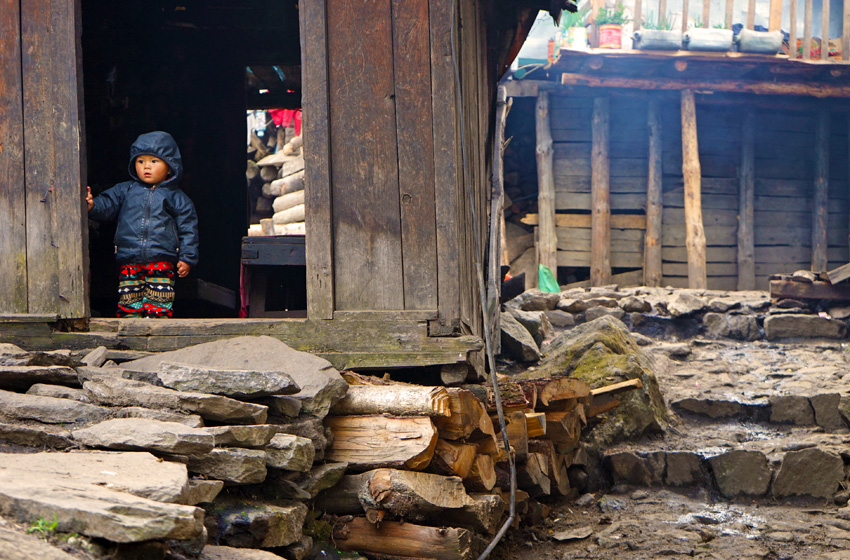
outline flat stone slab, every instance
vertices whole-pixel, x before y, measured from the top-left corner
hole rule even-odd
[[[31,386],[26,392],[26,394],[51,397],[56,398],[62,398],[90,404],[91,402],[84,390],[65,386],[49,384],[38,383]]]
[[[47,397],[23,394],[0,390],[0,417],[9,420],[32,420],[47,424],[72,424],[93,422],[101,420],[111,412],[107,409],[102,407],[61,398]]]
[[[190,391],[222,395],[240,399],[250,399],[274,395],[288,395],[299,392],[300,388],[287,373],[280,371],[268,371],[217,369],[170,362],[161,362],[158,377],[164,386],[181,391]]]
[[[815,338],[844,339],[847,333],[847,326],[843,321],[833,320],[814,315],[794,314],[783,314],[781,315],[773,315],[766,317],[764,323],[765,337],[770,340],[793,338]]]
[[[207,427],[203,430],[212,435],[214,439],[216,447],[233,447],[256,448],[263,448],[268,445],[278,431],[275,426],[266,424],[258,425],[226,426]]]
[[[314,461],[315,451],[313,442],[309,439],[293,435],[280,433],[274,436],[266,449],[266,463],[268,467],[276,468],[293,471],[305,472],[310,470]]]
[[[255,549],[238,548],[225,546],[206,545],[204,548],[198,560],[280,560],[281,556],[266,551]]]
[[[0,468],[0,514],[11,517],[22,523],[30,523],[36,518],[52,519],[55,514],[58,532],[73,532],[92,537],[98,537],[120,543],[165,539],[195,539],[203,533],[203,510],[194,507],[161,502],[141,497],[95,482],[98,476],[102,480],[113,477],[129,480],[136,476],[119,477],[121,465],[116,465],[112,459],[107,463],[113,470],[89,466],[88,471],[91,476],[62,475],[47,469],[52,465],[62,465],[63,459],[54,454],[17,455],[3,460],[12,461],[24,457],[41,459],[42,471],[27,463],[17,463]],[[150,473],[156,473],[157,469],[149,468]]]
[[[158,372],[162,362],[181,363],[198,367],[236,370],[281,372],[289,375],[301,389],[294,396],[302,401],[302,413],[324,417],[332,404],[341,398],[347,390],[347,384],[328,361],[308,353],[295,350],[279,340],[269,336],[244,336],[210,342],[158,354],[123,364],[126,368],[138,371]]]
[[[93,401],[116,406],[139,406],[156,409],[161,408],[181,410],[196,413],[207,419],[224,422],[255,424],[263,424],[267,416],[267,406],[241,402],[227,397],[200,393],[182,392],[145,383],[116,377],[102,376],[85,381],[84,387]]]
[[[202,429],[192,428],[179,423],[137,418],[117,418],[98,423],[86,428],[72,431],[72,438],[87,446],[123,450],[146,450],[176,454],[199,454],[211,451],[214,446],[215,437]]]
[[[70,355],[67,350],[63,350],[51,352],[34,351],[32,352],[26,351],[13,344],[5,343],[0,343],[0,366],[59,366],[76,367],[83,364],[75,357]]]
[[[783,459],[781,466],[772,485],[772,493],[779,498],[794,496],[811,496],[817,498],[831,498],[839,489],[840,484],[844,479],[844,463],[839,455],[815,448],[810,448],[797,451],[788,452]]]
[[[36,536],[28,535],[0,526],[0,558],[7,560],[78,560],[78,558],[50,545]]]
[[[28,454],[0,454],[0,471],[5,470],[38,473],[60,480],[75,480],[127,493],[161,502],[180,503],[189,481],[186,465],[163,461],[149,453],[138,452],[72,451],[67,453],[53,453],[47,452]]]
[[[28,365],[12,366],[0,365],[0,389],[20,391],[25,391],[34,384],[39,383],[77,387],[81,386],[75,370],[70,367],[57,365],[45,366]]]
[[[180,503],[184,505],[194,505],[213,502],[224,487],[224,482],[217,480],[190,479],[181,498]]]
[[[115,416],[121,418],[143,418],[157,420],[165,422],[174,422],[195,428],[199,428],[204,426],[203,420],[200,415],[157,410],[141,407],[125,407],[117,411]]]
[[[266,462],[266,451],[237,448],[215,448],[208,453],[190,456],[188,463],[188,470],[210,478],[238,484],[253,484],[263,482],[267,475]]]
[[[16,424],[10,424],[0,423],[0,443],[29,447],[56,449],[64,449],[75,445],[71,439],[69,431],[62,429],[57,429],[49,431],[35,427]]]
[[[269,548],[285,546],[298,541],[302,535],[302,528],[308,509],[304,503],[280,501],[275,505],[244,501],[230,500],[222,500],[208,514],[214,521],[219,530],[217,535],[210,535],[210,539],[229,546],[247,548]]]

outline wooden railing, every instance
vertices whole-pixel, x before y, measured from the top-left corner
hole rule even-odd
[[[782,15],[788,13],[789,23],[787,31],[789,35],[789,58],[800,58],[804,60],[812,60],[812,41],[813,1],[821,2],[821,47],[819,57],[823,61],[845,62],[850,61],[850,0],[844,0],[842,17],[841,50],[840,56],[829,57],[829,39],[830,5],[829,0],[801,0],[804,4],[802,54],[798,55],[797,43],[800,38],[797,33],[798,17],[798,0],[770,0],[768,31],[781,31]],[[634,30],[640,30],[645,6],[643,0],[634,0]],[[756,10],[756,0],[748,0],[746,22],[740,22],[748,29],[754,29]],[[591,6],[589,21],[593,24],[592,35],[596,37],[595,20],[601,6],[605,6],[605,0],[590,0]],[[711,5],[710,0],[702,0],[702,7],[700,23],[703,28],[710,27]],[[732,29],[733,21],[733,0],[726,0],[723,22],[726,29]],[[687,32],[689,25],[689,0],[682,0],[682,13],[681,32]],[[667,0],[657,0],[657,10],[651,12],[666,17],[668,6]]]

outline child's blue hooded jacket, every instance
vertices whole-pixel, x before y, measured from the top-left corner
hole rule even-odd
[[[156,131],[140,135],[131,147],[129,173],[133,180],[117,184],[94,199],[94,205],[89,214],[91,218],[100,221],[111,221],[117,219],[117,228],[114,241],[116,248],[116,260],[119,264],[136,263],[140,264],[163,261],[176,262],[181,260],[194,267],[198,261],[198,221],[194,206],[188,196],[177,187],[183,174],[182,160],[177,144],[169,133]],[[165,161],[172,171],[171,177],[155,187],[139,180],[135,170],[135,158],[141,155],[154,155]]]

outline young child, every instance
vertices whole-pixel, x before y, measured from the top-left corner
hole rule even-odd
[[[198,260],[198,227],[196,211],[192,202],[178,186],[183,173],[182,160],[177,144],[169,133],[156,131],[140,135],[131,146],[128,170],[133,180],[119,183],[93,199],[89,186],[85,198],[91,218],[100,221],[118,220],[115,237],[116,257],[119,268],[119,286],[118,317],[171,317],[174,298],[174,274],[185,278]]]

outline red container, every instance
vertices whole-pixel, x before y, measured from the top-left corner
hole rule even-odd
[[[621,49],[621,24],[603,24],[598,27],[599,48],[614,49]]]

